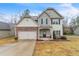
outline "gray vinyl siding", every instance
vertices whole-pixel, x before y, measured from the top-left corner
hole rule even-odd
[[[6,37],[11,36],[11,32],[10,27],[11,25],[7,23],[1,22],[0,23],[0,38],[2,38]]]

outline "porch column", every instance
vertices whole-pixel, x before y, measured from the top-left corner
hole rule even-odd
[[[52,41],[53,39],[53,31],[51,27],[50,29],[50,33]]]
[[[38,41],[40,39],[39,34],[40,36],[39,31],[39,27],[38,30]]]

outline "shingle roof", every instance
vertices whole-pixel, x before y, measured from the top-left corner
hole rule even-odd
[[[51,18],[56,18],[63,19],[64,17],[58,13],[55,9],[51,8],[48,8],[42,12],[39,16],[38,18],[44,13],[45,13]]]
[[[0,22],[0,29],[10,29],[9,24],[8,23]]]
[[[42,12],[39,16],[34,16],[26,15],[26,13],[22,15],[24,17],[21,17],[21,18],[17,24],[19,24],[23,19],[24,18],[32,18],[32,20],[36,20],[44,13],[46,13],[50,18],[54,18],[63,19],[64,17],[59,14],[55,9],[51,8],[47,8],[46,10]],[[55,14],[56,16],[53,15]],[[54,13],[54,12],[55,12],[56,13]],[[57,17],[57,15],[58,15],[58,16]]]
[[[38,16],[31,16],[32,20],[37,20]]]
[[[55,9],[51,8],[47,8],[45,11],[49,16],[51,18],[63,18],[63,16],[58,13]]]

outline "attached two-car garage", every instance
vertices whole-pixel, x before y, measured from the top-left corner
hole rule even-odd
[[[37,39],[37,31],[19,31],[18,34],[18,39]]]
[[[32,40],[30,39],[35,40],[37,39],[38,32],[37,34],[37,31],[38,27],[18,27],[16,28],[17,32],[18,39],[26,40],[27,39]]]

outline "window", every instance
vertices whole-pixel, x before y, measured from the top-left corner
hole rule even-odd
[[[60,24],[60,19],[51,19],[51,24]]]
[[[60,36],[60,31],[56,31],[58,33],[56,34]]]
[[[53,34],[60,36],[60,30],[56,30],[52,32],[55,33]]]
[[[52,20],[52,24],[56,24],[56,21],[54,20]]]
[[[38,22],[38,20],[35,20],[35,22]]]
[[[60,32],[59,30],[59,34],[60,36]]]
[[[53,20],[51,18],[51,24],[53,24]]]
[[[51,24],[55,24],[55,21],[51,19]]]
[[[55,21],[55,24],[59,24],[59,20],[57,18]]]
[[[46,24],[48,24],[48,19],[46,17]]]
[[[41,24],[43,24],[43,19],[41,19]]]

